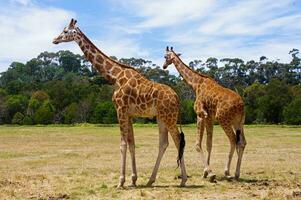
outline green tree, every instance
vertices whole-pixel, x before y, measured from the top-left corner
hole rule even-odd
[[[71,104],[67,106],[63,113],[64,119],[64,123],[69,124],[70,124],[74,123],[79,122],[78,119],[78,113],[77,109],[78,105],[75,103],[71,103]]]
[[[213,57],[211,57],[207,59],[205,63],[205,65],[207,68],[208,69],[207,74],[216,80],[219,80],[220,76],[218,66],[218,59]]]
[[[97,105],[93,111],[92,118],[91,116],[90,122],[95,123],[101,123],[108,124],[117,123],[117,116],[115,108],[112,102],[110,101],[105,101],[107,102],[102,102]]]
[[[57,81],[50,81],[45,84],[45,90],[49,95],[52,101],[55,108],[61,111],[68,105],[72,103],[75,99],[73,96],[72,91],[70,87],[70,83],[69,83],[65,81],[61,81],[55,80]]]
[[[82,69],[81,60],[82,62],[82,57],[80,55],[76,55],[69,51],[60,51],[58,52],[59,56],[59,63],[61,67],[66,71],[64,72],[69,72],[80,73]]]
[[[265,91],[264,85],[262,85],[258,82],[255,82],[250,86],[246,88],[245,88],[243,97],[244,95],[245,108],[246,116],[245,120],[246,124],[256,123],[260,123],[264,122],[262,112],[259,108],[259,99],[263,96],[264,96],[266,92]]]
[[[31,97],[29,101],[28,106],[27,112],[29,115],[33,115],[42,105],[44,101],[49,100],[49,95],[45,92],[40,90],[35,92],[34,92]]]
[[[4,89],[0,88],[0,124],[4,124],[6,122],[8,115],[8,111],[6,101],[7,97],[7,93]]]
[[[181,112],[179,118],[180,119],[182,124],[185,124],[192,123],[196,122],[196,114],[193,107],[194,107],[194,101],[192,100],[184,100],[181,102],[181,106],[180,110]]]
[[[284,118],[284,122],[288,124],[300,125],[301,123],[301,97],[300,97],[296,99],[295,99],[289,104],[284,108],[283,114]]]
[[[15,114],[15,113],[20,112],[20,113],[24,113],[26,109],[28,101],[27,97],[22,95],[9,95],[6,101],[6,102],[8,113],[9,118],[12,119]]]
[[[45,101],[41,107],[34,113],[33,118],[35,123],[38,124],[51,124],[53,121],[54,117],[54,113],[55,111],[53,106],[49,101]]]
[[[24,125],[33,125],[34,124],[33,119],[29,116],[25,116],[22,123]]]
[[[280,81],[276,79],[272,79],[266,87],[265,86],[266,93],[265,95],[259,98],[259,108],[262,112],[265,120],[269,123],[278,123],[282,122],[283,118],[283,110],[285,106],[291,102],[292,96],[288,86],[284,81]]]

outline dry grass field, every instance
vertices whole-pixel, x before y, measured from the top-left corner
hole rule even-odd
[[[213,153],[211,165],[217,176],[217,183],[211,183],[202,178],[202,165],[199,154],[194,149],[196,133],[196,128],[192,126],[183,127],[186,135],[186,144],[185,155],[187,171],[190,177],[187,182],[187,187],[183,188],[178,187],[180,180],[175,178],[179,173],[179,169],[176,169],[176,150],[171,139],[170,144],[163,158],[159,171],[157,181],[152,188],[144,187],[153,168],[158,150],[158,132],[156,126],[135,126],[136,150],[138,174],[138,188],[116,189],[119,177],[119,127],[101,127],[90,125],[81,125],[72,127],[57,126],[37,127],[20,127],[0,126],[0,199],[47,199],[51,200],[62,199],[301,199],[301,127],[261,126],[247,126],[245,131],[248,144],[245,150],[241,173],[241,179],[237,181],[228,181],[223,178],[223,172],[229,145],[228,140],[218,125],[214,129]],[[130,185],[130,158],[128,152],[127,173],[126,185]],[[233,175],[236,159],[236,153],[230,170]]]

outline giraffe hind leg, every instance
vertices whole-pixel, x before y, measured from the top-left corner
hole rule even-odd
[[[162,158],[169,144],[168,139],[168,133],[167,129],[165,125],[162,121],[158,119],[159,133],[159,150],[155,166],[154,167],[152,174],[147,184],[148,187],[153,186],[151,185],[155,182],[159,166]]]
[[[235,179],[239,179],[240,175],[240,170],[243,154],[246,144],[246,141],[243,130],[243,126],[241,129],[236,130],[236,149],[238,157],[236,168],[235,177]]]
[[[231,178],[230,175],[230,169],[231,163],[235,149],[236,145],[236,136],[230,123],[225,122],[221,122],[220,124],[227,136],[230,142],[230,149],[228,155],[226,164],[225,169],[225,175],[227,178]]]
[[[180,147],[181,139],[184,139],[183,136],[181,136],[178,130],[176,125],[169,127],[169,131],[175,144],[178,151],[178,152],[180,151]],[[184,155],[181,156],[179,164],[181,169],[181,174],[182,180],[180,184],[181,187],[185,186],[187,180],[187,176],[186,169],[184,161]],[[184,152],[184,149],[183,150]]]

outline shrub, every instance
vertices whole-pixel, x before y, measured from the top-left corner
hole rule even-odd
[[[18,112],[13,116],[12,123],[12,124],[16,124],[20,125],[23,124],[24,115],[22,113]]]
[[[28,112],[31,116],[39,107],[41,107],[42,104],[43,103],[38,100],[33,98],[31,98],[28,104],[27,114]]]
[[[8,111],[6,101],[7,97],[7,93],[4,89],[0,88],[0,124],[2,124],[6,122],[7,120]]]
[[[293,124],[296,125],[301,124],[301,97],[300,97],[296,99],[295,99],[288,105],[284,108],[283,114],[285,123],[289,124]]]
[[[48,100],[49,100],[49,96],[46,92],[42,91],[37,91],[33,93],[31,98],[34,99],[35,99],[41,102]]]
[[[34,123],[32,118],[28,116],[25,116],[23,120],[23,123],[21,124],[26,125],[33,125]]]
[[[25,110],[27,106],[28,101],[26,96],[20,95],[10,95],[12,96],[8,96],[8,98],[6,102],[7,107],[9,116],[10,117],[14,116],[14,114],[18,112],[23,113]]]
[[[181,123],[185,124],[190,123],[194,123],[196,120],[196,114],[194,110],[194,101],[192,100],[185,100],[181,102],[181,110],[180,108],[181,113],[179,117],[179,120],[181,120]]]
[[[38,124],[51,124],[53,122],[54,116],[54,108],[52,104],[49,101],[45,101],[41,107],[35,112],[34,117],[34,122]]]
[[[77,106],[79,106],[75,103],[73,103],[68,106],[66,108],[63,114],[64,118],[64,123],[69,124],[77,122]]]
[[[106,102],[99,103],[95,108],[92,115],[91,120],[90,118],[91,123],[101,123],[108,124],[117,123],[117,116],[115,108],[112,102],[108,101],[104,101]]]

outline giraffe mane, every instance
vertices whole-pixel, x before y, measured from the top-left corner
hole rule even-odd
[[[119,62],[111,58],[101,51],[87,36],[77,27],[77,28],[82,36],[83,36],[86,41],[90,43],[93,47],[94,48],[98,51],[108,59],[116,64],[117,64],[124,68],[131,69],[139,73],[139,71],[133,67]]]
[[[181,61],[186,68],[188,68],[194,73],[204,78],[209,78],[207,79],[215,80],[213,78],[208,75],[201,73],[192,69],[182,61],[182,59],[173,51],[172,51],[177,58]]]

